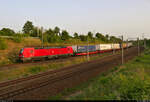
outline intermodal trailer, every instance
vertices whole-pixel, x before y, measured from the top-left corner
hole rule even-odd
[[[21,49],[19,56],[19,58],[21,61],[25,61],[33,59],[50,58],[62,56],[68,56],[73,55],[73,51],[72,47],[60,47],[52,48],[54,47],[50,47],[48,48],[25,48]]]
[[[114,43],[116,44],[112,44],[112,49],[118,50],[122,47],[120,46],[122,45],[118,44]]]
[[[112,51],[112,44],[98,44],[100,45],[96,45],[96,50],[100,52],[99,53],[107,52]]]
[[[80,46],[74,45],[76,46],[72,46],[72,47],[74,51],[74,55],[83,55],[92,54],[96,54],[97,53],[96,48],[96,46],[94,45],[84,46]]]

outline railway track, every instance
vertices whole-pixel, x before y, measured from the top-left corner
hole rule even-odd
[[[64,68],[58,70],[60,71],[55,70],[41,73],[39,74],[33,75],[29,77],[21,78],[21,80],[19,79],[18,81],[18,79],[4,82],[2,83],[0,83],[0,88],[10,85],[12,85],[20,82],[27,81],[28,80],[37,78],[46,76],[47,75],[52,74],[58,72],[56,73],[63,71],[67,69],[68,67]],[[114,55],[109,55],[104,57],[103,58],[114,56]],[[74,66],[78,66],[81,64],[77,65],[72,65]],[[117,54],[119,53],[115,54],[116,55],[119,55]],[[87,63],[86,61],[85,63]],[[1,90],[0,89],[0,91],[1,91]]]
[[[16,79],[14,80],[4,82],[0,83],[0,88],[10,85],[14,85],[13,84],[25,81],[32,79],[39,78],[37,77],[41,77],[54,73],[59,71],[54,70],[52,71],[44,72],[34,75],[33,75],[29,77],[21,78],[21,80]],[[105,53],[99,55],[104,59],[104,58],[114,56],[114,54],[113,54],[109,54],[111,53],[109,52]],[[37,62],[38,64],[47,63],[53,62],[52,59],[51,61]],[[65,60],[63,59],[58,59],[54,61],[59,61],[57,62],[61,61],[69,60],[66,58]],[[60,71],[67,70],[64,68],[62,69],[58,70]],[[119,52],[118,50],[115,54],[116,56],[117,54],[118,56]],[[96,56],[100,54],[95,54],[96,55],[90,55],[92,56]],[[77,65],[72,65],[74,66],[78,66],[81,64]],[[78,57],[84,57],[82,56],[75,56]],[[72,60],[73,57],[69,59],[70,60]],[[28,64],[30,63],[26,63],[22,65]],[[86,61],[85,63],[87,63]],[[12,66],[11,64],[10,66]],[[104,56],[105,55],[107,56]],[[103,56],[105,57],[102,57]]]
[[[79,67],[85,64],[92,64],[89,66],[95,66],[95,61],[91,61],[83,64],[75,65],[70,68],[70,67],[63,68],[58,70],[47,72],[40,74],[32,76],[25,78],[20,79],[7,82],[4,83],[0,83],[0,99],[7,99],[21,94],[24,93],[41,88],[48,85],[52,84],[59,81],[64,80],[73,76],[78,75],[85,73],[91,72],[92,70],[96,70],[96,68],[92,68],[90,67],[86,68],[86,67],[83,68]],[[109,62],[111,59],[113,55],[108,56],[110,57],[106,56],[103,60],[99,60],[101,61],[101,66],[104,66],[109,64]],[[135,48],[131,48],[130,51],[131,53],[126,52],[125,56],[129,56],[130,58],[130,55],[136,52],[136,50]],[[19,86],[21,85],[20,83],[23,83],[27,81],[32,81],[30,80],[34,80],[32,83],[27,83],[23,86]],[[120,58],[120,54],[117,54],[114,59],[115,60],[116,58],[116,60]],[[15,87],[15,85],[17,86],[17,83],[18,85],[15,89],[11,89]],[[35,79],[40,79],[40,82],[39,80],[35,80]],[[74,68],[75,67],[77,68]]]

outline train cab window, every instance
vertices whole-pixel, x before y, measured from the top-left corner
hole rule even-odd
[[[20,51],[20,54],[22,54],[24,50],[23,47]]]

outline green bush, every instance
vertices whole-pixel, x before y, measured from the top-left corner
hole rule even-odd
[[[30,37],[30,35],[28,34],[22,34],[22,37]]]
[[[0,30],[0,35],[3,36],[11,36],[15,34],[15,33],[12,29],[8,28],[2,28],[4,29]]]
[[[15,34],[13,37],[13,41],[15,41],[17,43],[21,43],[23,40],[23,36],[20,34]]]
[[[30,73],[32,74],[36,74],[42,71],[43,70],[45,69],[41,66],[34,66],[36,67],[31,67],[29,70]]]
[[[17,63],[19,60],[18,53],[19,49],[17,48],[13,50],[8,53],[8,57],[9,61],[13,63]]]
[[[150,82],[149,83],[148,79],[142,80],[141,77],[137,76],[139,75],[134,75],[127,77],[124,75],[122,75],[119,79],[119,76],[117,80],[115,81],[118,81],[114,83],[119,86],[117,92],[118,90],[118,93],[120,97],[120,99],[125,100],[134,100],[134,99],[138,100],[149,99],[150,97],[149,95],[150,91],[150,86],[149,88]]]
[[[7,49],[7,45],[4,39],[2,38],[0,38],[0,50],[4,50]]]

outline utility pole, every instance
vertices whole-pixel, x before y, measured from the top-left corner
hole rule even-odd
[[[127,52],[128,50],[128,38],[127,40]]]
[[[87,37],[87,46],[88,44],[87,49],[87,59],[89,62],[89,46],[88,35]]]
[[[96,38],[95,40],[96,36],[95,30],[93,30],[93,31],[94,43],[96,46]]]
[[[39,31],[37,26],[37,37],[39,37]]]
[[[142,35],[143,39],[143,43],[145,49],[146,47],[146,40],[144,36],[144,32]]]
[[[138,48],[138,57],[140,54],[140,48],[139,41],[139,37],[137,38]]]
[[[42,39],[42,49],[44,47],[43,44],[43,27],[41,27],[41,31]]]
[[[145,46],[144,35],[144,33],[142,33],[143,43],[144,48]]]
[[[122,36],[122,65],[124,62],[124,56],[123,45],[123,34]]]
[[[144,47],[146,50],[146,39],[144,37]]]
[[[115,50],[114,46],[115,42],[113,38],[113,45],[112,43],[113,47],[113,54],[115,54]]]

